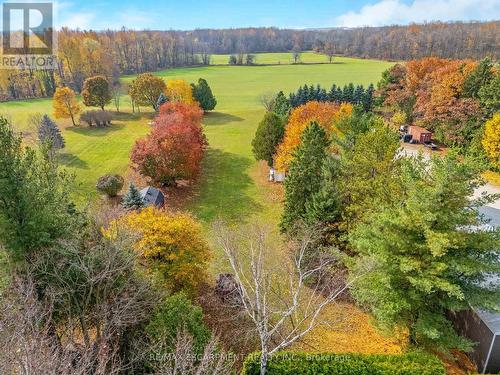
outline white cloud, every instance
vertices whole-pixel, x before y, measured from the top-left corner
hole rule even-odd
[[[406,3],[401,0],[382,0],[374,4],[363,6],[358,12],[350,11],[336,18],[335,21],[336,26],[347,27],[370,26],[377,26],[397,24],[407,24],[413,22],[435,21],[472,20],[491,20],[500,18],[500,8],[498,0],[414,0],[410,3]]]

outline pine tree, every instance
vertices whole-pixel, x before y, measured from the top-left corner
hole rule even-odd
[[[363,98],[365,91],[362,85],[357,85],[354,91],[353,96],[353,104],[358,104],[362,103]]]
[[[156,108],[154,108],[158,111],[162,105],[168,102],[168,98],[162,91],[158,97],[156,104]]]
[[[136,210],[145,207],[145,203],[143,198],[141,196],[139,191],[133,183],[129,183],[129,187],[127,192],[123,198],[122,203],[122,207],[129,210]]]
[[[305,211],[305,221],[309,224],[314,225],[319,223],[323,224],[331,224],[337,222],[340,216],[340,196],[337,184],[341,169],[340,162],[335,156],[329,155],[324,161],[322,168],[322,174],[320,188],[317,192],[313,194],[310,200],[306,202]]]
[[[193,97],[200,105],[204,111],[209,111],[214,109],[217,103],[217,102],[206,80],[201,78],[200,78],[197,85],[191,84],[192,87]]]
[[[373,105],[373,100],[374,88],[373,84],[370,84],[366,91],[364,93],[362,100],[363,109],[368,112],[369,111],[372,109]]]
[[[277,147],[282,141],[284,134],[284,126],[282,118],[277,115],[273,112],[267,112],[258,127],[254,138],[252,142],[252,150],[254,155],[257,160],[265,160],[268,164],[269,168],[273,166],[273,157]]]
[[[49,146],[51,150],[57,150],[61,149],[65,147],[65,142],[59,129],[56,123],[47,115],[43,115],[41,122],[38,128],[38,138],[40,142]]]
[[[468,75],[463,83],[462,88],[462,96],[476,99],[480,96],[478,95],[480,88],[490,83],[494,76],[493,73],[493,65],[490,58],[486,56],[486,58],[482,60],[474,70],[473,72]]]
[[[283,92],[284,91],[280,91],[276,96],[273,103],[273,111],[274,113],[282,118],[286,118],[288,116],[291,109],[290,101],[286,98]]]
[[[337,88],[335,84],[333,84],[329,92],[328,93],[328,100],[332,102],[336,102],[336,90]]]
[[[408,329],[410,340],[422,346],[440,350],[455,349],[471,349],[471,343],[458,336],[446,315],[452,312],[467,310],[472,306],[479,309],[490,310],[498,308],[500,301],[500,287],[487,282],[488,277],[494,278],[500,276],[499,231],[486,231],[480,229],[485,222],[480,218],[477,208],[495,197],[470,201],[474,190],[477,185],[479,172],[475,162],[459,158],[457,154],[451,153],[446,156],[433,159],[427,162],[422,159],[402,159],[402,166],[398,172],[402,193],[396,201],[378,205],[376,210],[350,233],[351,245],[359,254],[359,260],[351,266],[351,275],[367,272],[363,265],[372,264],[378,265],[355,285],[354,294],[359,302],[370,309],[380,326],[387,328]]]
[[[330,143],[324,130],[318,123],[312,122],[304,131],[301,137],[301,143],[295,153],[295,157],[291,163],[288,175],[285,181],[285,205],[280,227],[283,232],[290,232],[293,228],[295,224],[305,219],[306,205],[313,195],[319,191],[321,184],[321,171],[324,159],[327,157],[327,148]]]

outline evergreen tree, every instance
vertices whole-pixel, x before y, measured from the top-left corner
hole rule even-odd
[[[289,172],[285,182],[285,202],[284,211],[280,225],[282,232],[290,232],[296,223],[305,219],[306,209],[306,204],[319,190],[321,186],[321,173],[323,162],[327,156],[327,148],[330,143],[324,130],[318,123],[312,122],[304,131],[301,137],[301,143],[294,155],[295,156],[290,166]]]
[[[145,203],[143,198],[141,196],[139,191],[135,185],[131,182],[129,185],[128,191],[127,192],[124,196],[122,202],[122,207],[129,210],[136,210],[145,207]]]
[[[372,84],[370,84],[366,91],[364,93],[362,100],[363,109],[368,112],[369,111],[372,109],[373,105],[373,101],[374,85]]]
[[[473,72],[468,75],[465,80],[462,87],[462,96],[477,99],[479,96],[479,90],[484,86],[488,84],[493,78],[493,65],[490,58],[486,56],[478,65]]]
[[[193,98],[200,104],[201,108],[205,111],[209,111],[214,109],[217,103],[217,102],[206,80],[201,78],[200,78],[197,85],[191,84],[192,88]]]
[[[156,108],[154,108],[158,111],[162,105],[168,102],[168,99],[166,95],[162,92],[158,97],[156,104]]]
[[[358,104],[362,103],[362,101],[364,94],[365,91],[362,85],[357,85],[354,91],[352,101],[353,104]]]
[[[343,95],[343,101],[350,103],[353,103],[354,91],[355,89],[353,83],[350,83],[346,86],[344,86]]]
[[[65,147],[65,143],[59,128],[55,122],[47,115],[43,115],[42,119],[38,127],[38,138],[41,144],[45,144],[53,151],[61,149]]]
[[[280,91],[276,96],[273,102],[273,107],[272,105],[273,111],[274,113],[284,119],[288,116],[291,109],[290,101],[286,98],[283,92],[284,91]]]
[[[336,96],[337,94],[336,88],[337,90],[337,88],[335,84],[333,84],[329,92],[328,93],[328,100],[332,102],[336,102],[338,101]]]
[[[309,224],[314,225],[320,223],[324,225],[332,224],[337,222],[340,216],[340,197],[339,190],[337,185],[341,170],[340,167],[340,161],[334,155],[328,155],[323,164],[321,181],[319,190],[313,194],[310,200],[306,202],[305,211],[305,221]]]
[[[487,116],[490,117],[496,112],[500,111],[500,73],[497,72],[491,82],[480,89],[478,93],[480,103]]]
[[[284,124],[282,118],[273,112],[267,112],[261,122],[260,122],[252,142],[252,150],[254,155],[257,160],[265,160],[268,164],[269,168],[273,166],[273,157],[277,147],[282,141],[284,134]]]
[[[480,229],[484,222],[480,217],[478,207],[493,199],[482,198],[474,201],[470,198],[478,184],[479,173],[475,163],[467,160],[461,162],[457,154],[451,153],[446,156],[433,158],[429,163],[421,158],[403,159],[398,173],[402,192],[395,202],[379,204],[376,210],[351,232],[350,243],[360,256],[350,269],[353,276],[365,272],[364,266],[369,263],[378,265],[355,285],[354,294],[359,302],[369,308],[382,327],[408,330],[411,342],[437,350],[457,349],[470,350],[471,343],[458,336],[447,317],[447,313],[476,308],[486,310],[497,309],[500,304],[500,287],[487,282],[488,277],[500,277],[499,230],[489,231]]]

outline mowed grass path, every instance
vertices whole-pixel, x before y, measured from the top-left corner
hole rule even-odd
[[[181,78],[193,83],[201,76],[208,81],[218,101],[217,109],[205,117],[205,129],[210,145],[203,167],[203,175],[195,196],[188,208],[206,224],[218,216],[231,220],[245,220],[255,214],[275,224],[281,206],[268,203],[268,186],[254,182],[259,167],[251,154],[251,141],[258,123],[265,112],[260,102],[260,95],[282,90],[286,93],[297,89],[299,85],[320,83],[328,88],[333,82],[340,86],[350,82],[366,84],[377,82],[383,70],[389,67],[392,63],[377,61],[336,57],[333,64],[254,66],[216,66],[173,69],[154,73],[166,79]],[[95,183],[98,177],[106,173],[127,173],[130,151],[134,141],[148,133],[151,113],[136,115],[131,114],[128,97],[122,99],[122,110],[128,112],[119,116],[112,127],[106,129],[72,128],[68,121],[58,121],[62,128],[67,145],[62,157],[62,162],[70,171],[75,173],[78,185],[76,192],[80,202],[96,198]],[[4,103],[0,103],[0,113],[8,115],[19,129],[27,131],[26,123],[31,113],[52,113],[52,101],[48,98]],[[292,54],[258,54],[257,62],[276,62]],[[326,56],[304,53],[303,59],[321,59],[326,60]],[[123,77],[124,82],[130,82],[134,76]],[[214,60],[225,58],[215,56]]]

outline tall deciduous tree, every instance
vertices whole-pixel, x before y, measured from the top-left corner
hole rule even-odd
[[[321,169],[324,161],[327,156],[327,149],[330,142],[324,129],[317,122],[312,122],[304,131],[301,137],[301,142],[294,155],[285,183],[285,203],[282,217],[280,227],[283,232],[288,232],[294,229],[294,226],[305,219],[306,209],[307,202],[320,190],[321,182]]]
[[[205,111],[209,111],[214,109],[217,103],[215,98],[210,87],[205,79],[200,78],[198,81],[198,84],[191,84],[193,97],[200,105],[201,108]]]
[[[182,79],[173,79],[167,81],[165,92],[170,101],[177,102],[179,101],[190,105],[194,104],[193,91],[191,85],[186,81]]]
[[[277,147],[282,141],[284,134],[284,126],[282,118],[272,112],[267,112],[257,128],[254,139],[252,141],[252,150],[254,155],[257,160],[265,160],[270,168],[273,166],[273,158]]]
[[[156,110],[157,108],[157,102],[160,95],[165,92],[166,87],[166,83],[162,78],[154,76],[150,73],[144,73],[138,75],[136,79],[133,80],[129,87],[129,94],[136,105],[141,106],[150,106]]]
[[[96,76],[88,78],[84,81],[82,92],[83,103],[87,106],[91,106],[98,107],[104,110],[105,105],[110,103],[112,98],[110,86],[108,80],[103,76]]]
[[[495,168],[500,168],[500,112],[498,112],[491,119],[486,122],[482,143],[486,154]]]
[[[77,101],[75,92],[68,87],[61,87],[56,89],[53,99],[53,104],[54,114],[55,118],[71,118],[73,126],[76,126],[75,120],[75,116],[80,112],[81,108]]]
[[[176,291],[184,290],[193,292],[205,278],[207,266],[211,255],[209,247],[202,234],[202,229],[200,224],[196,222],[194,218],[184,213],[171,214],[153,207],[149,207],[140,211],[133,211],[121,219],[117,224],[133,232],[137,232],[140,236],[135,245],[136,252],[147,262],[147,267],[159,274],[167,287],[171,290]]]
[[[137,141],[132,151],[131,159],[134,164],[134,168],[143,175],[151,178],[154,182],[167,185],[174,185],[178,179],[192,180],[198,173],[206,144],[206,139],[199,124],[190,121],[175,112],[171,114],[160,114],[155,120],[155,126],[146,138]],[[162,108],[170,104],[166,103]]]
[[[471,201],[472,194],[479,185],[477,169],[468,161],[463,162],[453,153],[444,157],[436,157],[427,162],[420,158],[403,159],[399,175],[402,193],[394,204],[381,203],[368,219],[351,233],[350,242],[359,255],[350,272],[356,276],[358,268],[367,262],[375,264],[373,272],[356,284],[354,295],[358,301],[370,309],[381,326],[389,328],[408,329],[411,342],[436,349],[469,349],[472,343],[456,335],[451,322],[446,318],[446,313],[468,309],[472,306],[486,310],[498,308],[500,301],[500,286],[487,283],[487,277],[500,275],[499,231],[481,230],[482,223],[477,208],[492,199],[483,198]]]

